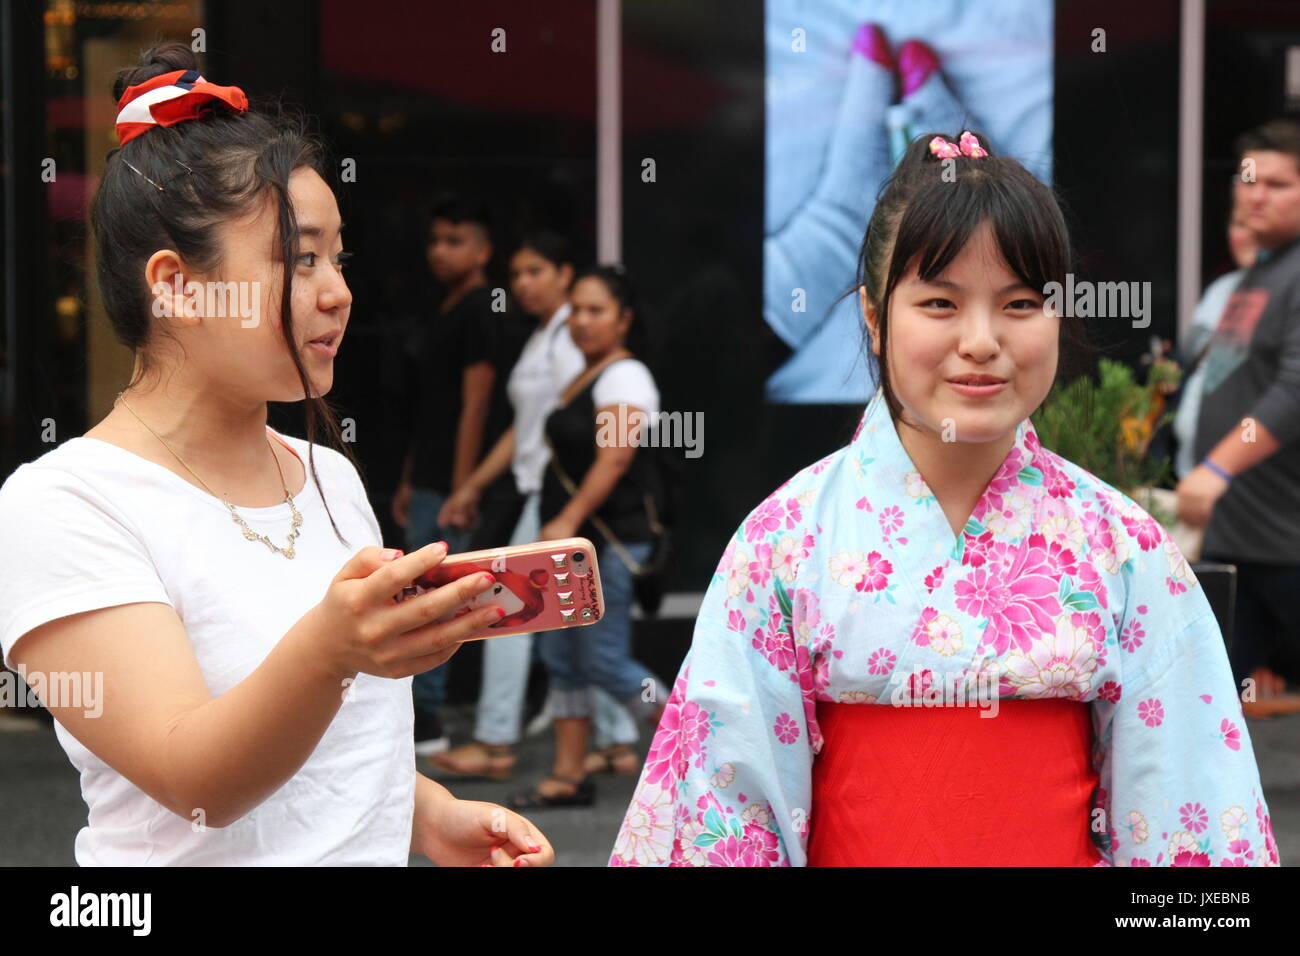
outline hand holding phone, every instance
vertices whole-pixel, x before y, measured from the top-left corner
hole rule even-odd
[[[394,607],[392,597],[405,583],[434,571],[446,557],[446,545],[432,544],[408,555],[374,546],[363,548],[349,559],[331,582],[322,600],[302,618],[314,654],[340,679],[363,673],[395,679],[423,672],[446,661],[460,646],[460,642],[468,635],[502,619],[505,613],[498,605],[481,597],[493,583],[487,574],[458,576],[450,585]],[[467,604],[474,607],[472,615],[454,613]]]
[[[490,574],[494,580],[490,586],[437,619],[436,623],[448,622],[488,606],[502,607],[504,616],[460,639],[464,641],[536,632],[591,624],[603,617],[604,607],[595,548],[587,538],[576,537],[447,556],[441,563],[419,576],[394,599],[405,600],[476,574]]]

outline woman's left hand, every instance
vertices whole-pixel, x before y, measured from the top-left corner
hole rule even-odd
[[[440,867],[469,866],[550,866],[554,861],[554,851],[544,836],[525,818],[510,810],[495,804],[451,798],[438,801],[422,819],[418,814],[416,819],[417,833],[413,848]]]
[[[575,537],[578,529],[578,523],[570,521],[561,514],[549,521],[540,529],[538,541],[556,540]]]

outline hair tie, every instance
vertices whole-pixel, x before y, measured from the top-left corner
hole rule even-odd
[[[207,82],[197,70],[177,70],[154,77],[144,82],[127,88],[118,102],[119,110],[115,126],[121,146],[157,125],[170,126],[198,117],[217,99],[238,113],[248,111],[248,99],[242,89],[232,86],[221,86]]]
[[[983,158],[989,155],[972,132],[966,130],[960,135],[957,145],[938,135],[932,138],[929,144],[929,149],[932,154],[941,159],[962,157],[963,155],[969,158]]]

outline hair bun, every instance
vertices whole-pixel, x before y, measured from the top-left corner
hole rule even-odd
[[[170,41],[154,46],[141,54],[135,66],[122,68],[117,74],[113,86],[113,97],[115,103],[120,100],[126,89],[158,76],[179,70],[198,70],[197,57],[189,45],[178,41]]]

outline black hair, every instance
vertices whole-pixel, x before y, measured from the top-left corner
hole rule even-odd
[[[647,349],[647,338],[643,308],[627,270],[620,264],[592,265],[575,276],[574,287],[582,280],[591,278],[599,280],[618,304],[619,308],[629,310],[632,318],[624,343],[628,350],[644,360]]]
[[[220,265],[221,250],[215,226],[249,212],[269,194],[278,211],[274,238],[276,254],[284,265],[281,295],[282,334],[305,394],[304,410],[309,469],[337,538],[347,547],[320,488],[312,451],[318,427],[323,426],[333,445],[356,467],[356,460],[342,439],[335,412],[322,396],[315,394],[293,338],[292,267],[298,256],[297,223],[289,196],[289,177],[297,168],[311,168],[328,182],[325,145],[307,129],[305,118],[275,105],[273,112],[231,110],[219,100],[202,116],[170,126],[154,126],[109,153],[103,175],[89,208],[95,241],[97,278],[104,306],[118,339],[138,355],[138,374],[127,387],[133,386],[152,366],[148,345],[165,327],[151,323],[151,294],[144,277],[145,262],[159,249],[175,249],[187,266],[207,273]],[[120,70],[112,87],[115,103],[128,88],[171,71],[197,69],[197,59],[188,44],[168,41],[142,53],[136,66]]]
[[[1255,127],[1240,135],[1236,141],[1235,148],[1239,168],[1246,152],[1275,151],[1289,155],[1295,160],[1298,172],[1300,169],[1300,123],[1290,119],[1275,119]],[[1242,171],[1238,168],[1237,175]]]
[[[574,266],[574,259],[571,245],[565,237],[553,230],[541,230],[525,235],[514,249],[515,253],[526,249],[535,253],[550,262],[558,269],[566,265]]]
[[[486,204],[472,197],[454,194],[444,194],[434,201],[427,217],[426,235],[430,232],[433,224],[438,219],[458,225],[468,223],[478,226],[482,231],[485,239],[491,241],[492,231],[492,221],[490,212]]]
[[[1012,158],[995,156],[984,135],[974,134],[988,155],[974,159],[963,155],[943,162],[928,149],[936,134],[956,142],[958,137],[928,132],[912,141],[891,177],[883,184],[859,251],[857,282],[876,311],[879,334],[879,381],[893,420],[901,421],[901,407],[890,381],[887,357],[889,299],[898,283],[914,264],[924,282],[937,277],[959,254],[979,225],[989,223],[998,247],[1009,268],[1028,286],[1042,292],[1050,281],[1064,282],[1073,260],[1067,225],[1054,193]],[[1077,367],[1091,351],[1080,319],[1062,316],[1059,340],[1062,365]]]

